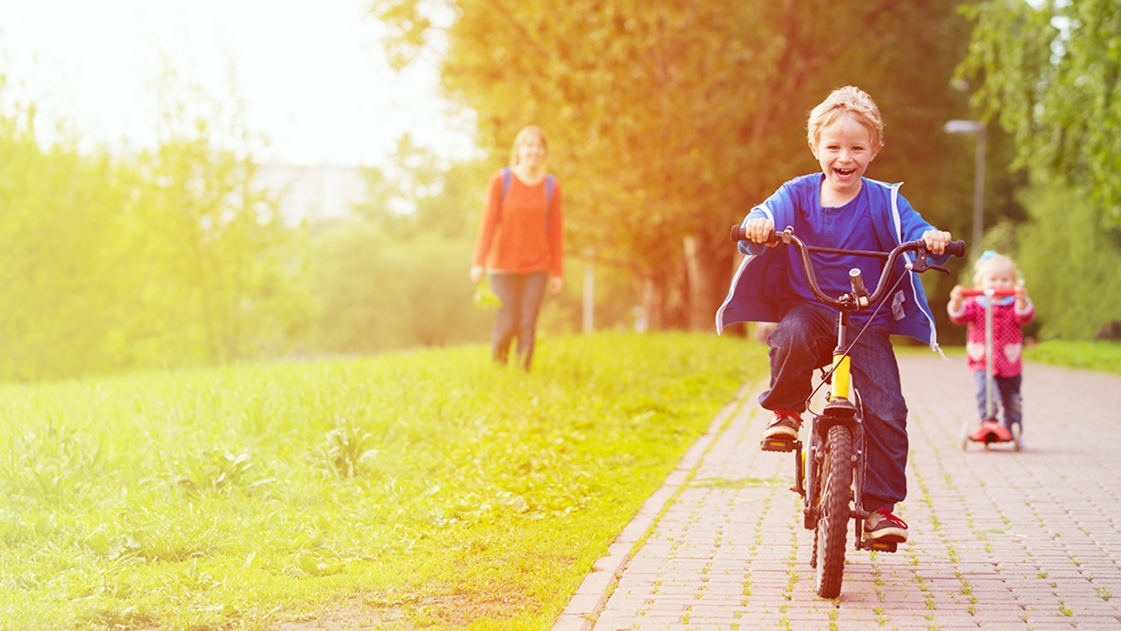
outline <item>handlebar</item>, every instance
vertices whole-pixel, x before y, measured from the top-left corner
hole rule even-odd
[[[928,262],[928,253],[925,243],[921,240],[902,243],[888,252],[849,250],[809,246],[793,234],[793,229],[789,227],[781,232],[774,232],[765,244],[771,246],[787,243],[796,247],[802,259],[804,271],[811,290],[815,297],[823,303],[844,311],[855,311],[876,303],[882,298],[897,259],[906,252],[916,252],[915,260],[907,264],[908,271],[918,273],[933,269],[949,274],[947,269]],[[825,295],[818,285],[809,254],[814,251],[819,252],[852,254],[887,258],[874,293],[869,297],[859,269],[852,269],[849,273],[852,292],[835,299]],[[966,251],[966,243],[957,239],[946,246],[945,253],[954,256],[963,256]],[[734,225],[731,230],[730,236],[733,241],[746,241],[746,232],[742,225]]]
[[[995,289],[991,290],[975,289],[962,289],[962,296],[966,297],[981,296],[986,295],[986,291],[993,291],[992,296],[1000,297],[1015,296],[1015,289]]]

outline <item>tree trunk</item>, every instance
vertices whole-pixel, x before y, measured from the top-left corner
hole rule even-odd
[[[685,263],[688,321],[688,329],[695,331],[700,331],[706,327],[707,306],[709,302],[711,280],[699,253],[698,238],[694,235],[688,235],[683,238],[683,250]]]
[[[653,275],[644,275],[642,279],[642,305],[644,326],[642,330],[660,330],[663,324],[664,290],[664,283],[660,283]]]
[[[683,247],[687,280],[688,312],[688,325],[690,330],[701,331],[713,331],[715,313],[725,298],[733,273],[733,262],[736,252],[735,247],[725,238],[703,233],[684,237]]]

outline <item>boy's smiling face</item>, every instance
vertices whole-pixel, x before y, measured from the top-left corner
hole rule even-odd
[[[823,183],[822,200],[824,205],[837,206],[847,202],[854,198],[860,191],[862,178],[868,166],[878,153],[880,147],[872,144],[872,131],[846,114],[842,114],[834,121],[822,129],[816,143],[809,146],[819,162],[827,180]]]

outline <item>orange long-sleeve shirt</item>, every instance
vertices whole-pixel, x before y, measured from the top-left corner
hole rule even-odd
[[[545,179],[533,186],[525,185],[512,173],[506,199],[502,202],[502,174],[500,170],[491,177],[475,246],[473,265],[485,265],[490,271],[520,273],[547,272],[556,277],[563,277],[563,197],[559,181],[554,187],[551,212],[546,212],[547,200]],[[546,215],[550,224],[546,230]]]

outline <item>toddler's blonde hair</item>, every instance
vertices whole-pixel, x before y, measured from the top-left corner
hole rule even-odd
[[[548,154],[548,144],[547,139],[542,129],[537,126],[527,126],[520,130],[515,139],[511,149],[511,157],[510,166],[516,166],[519,161],[518,151],[520,147],[531,135],[535,135],[540,141]]]
[[[835,90],[821,103],[811,110],[807,125],[808,139],[811,146],[816,147],[822,130],[834,122],[843,115],[848,115],[870,131],[873,149],[879,149],[883,144],[883,122],[876,104],[866,92],[854,86],[846,86]]]
[[[1012,270],[1014,285],[1022,284],[1023,280],[1014,261],[1009,257],[991,250],[984,252],[974,265],[973,283],[975,288],[980,287],[983,274],[986,268],[995,265],[1006,267]]]

